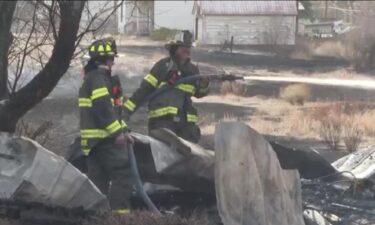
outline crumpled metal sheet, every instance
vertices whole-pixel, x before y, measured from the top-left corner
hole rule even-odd
[[[176,150],[164,143],[149,136],[144,135],[137,133],[131,133],[137,140],[150,145],[152,155],[154,160],[155,166],[156,171],[161,174],[176,175],[184,177],[184,175],[201,177],[213,180],[214,176],[214,172],[215,152],[205,149],[198,145],[185,140],[181,138],[179,138],[183,143],[190,147],[192,151],[190,156],[186,157],[181,154]]]
[[[15,136],[5,133],[0,133],[0,193],[7,198],[12,199],[21,200],[27,202],[38,202],[51,205],[67,207],[67,208],[82,207],[88,210],[109,210],[108,200],[90,180],[83,174],[69,163],[62,157],[58,156],[44,148],[34,141],[27,138]]]
[[[337,170],[341,172],[348,171],[354,175],[356,179],[366,179],[371,180],[375,184],[375,146],[370,146],[364,149],[360,149],[355,152],[345,156],[332,163],[332,164]],[[346,173],[341,174],[353,180],[353,175]]]
[[[283,170],[281,167],[277,157],[270,144],[259,134],[249,127],[242,123],[236,122],[224,122],[216,125],[215,140],[216,166],[215,167],[215,186],[219,212],[223,222],[226,225],[246,225],[250,224],[265,225],[304,225],[302,207],[301,187],[299,173],[295,170]]]

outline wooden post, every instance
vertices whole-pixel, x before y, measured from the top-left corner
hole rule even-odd
[[[230,50],[231,54],[233,51],[234,38],[235,37],[231,36]]]

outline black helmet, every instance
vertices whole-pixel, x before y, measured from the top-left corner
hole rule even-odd
[[[171,48],[176,48],[181,46],[186,47],[192,47],[193,37],[192,33],[189,31],[185,30],[183,31],[177,35],[176,36],[175,40],[170,41],[164,46],[169,50],[173,49]]]
[[[106,38],[108,39],[103,39],[95,41],[89,46],[89,55],[91,58],[102,57],[112,57],[117,56],[117,49],[115,41],[111,38]]]

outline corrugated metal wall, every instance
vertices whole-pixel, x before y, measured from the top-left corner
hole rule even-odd
[[[202,29],[197,30],[202,30],[202,34],[198,35],[200,38],[200,43],[204,44],[221,45],[226,40],[230,41],[232,35],[233,36],[235,45],[292,45],[295,43],[296,21],[296,16],[206,16],[201,18],[203,26]]]

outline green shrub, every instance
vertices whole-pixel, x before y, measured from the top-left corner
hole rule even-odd
[[[152,40],[162,41],[171,40],[169,39],[174,39],[175,35],[178,34],[179,30],[175,29],[171,29],[163,27],[162,27],[158,29],[157,29],[152,32],[150,36]]]

